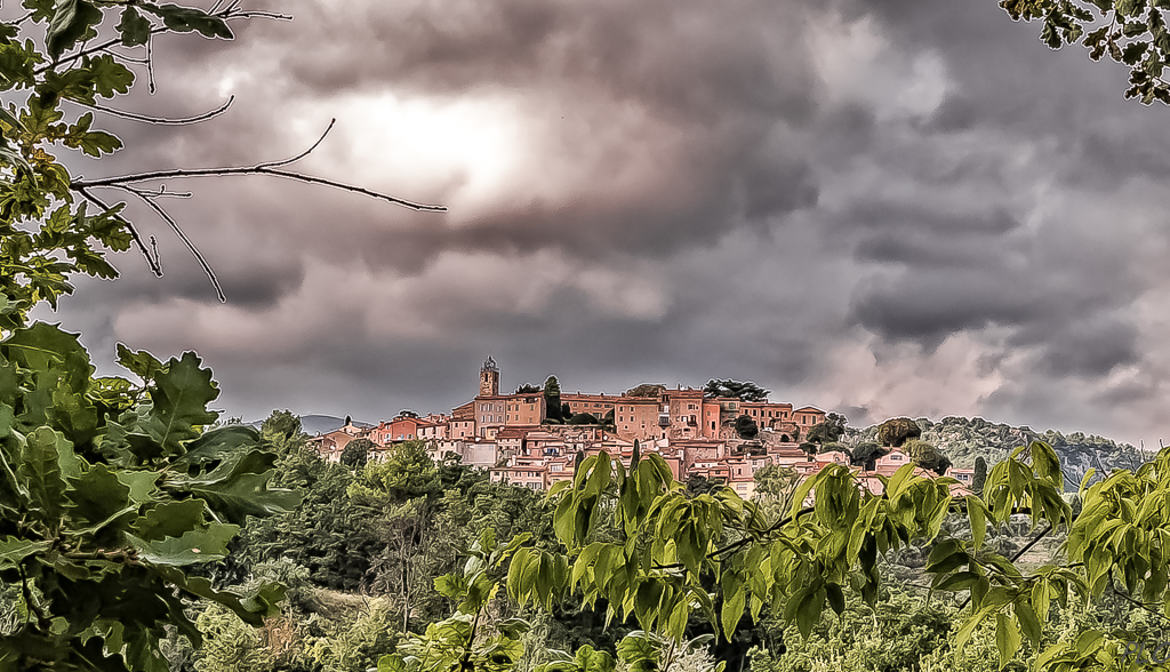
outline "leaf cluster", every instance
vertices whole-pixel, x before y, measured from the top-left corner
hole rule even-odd
[[[140,379],[94,377],[94,366],[76,336],[41,322],[11,330],[0,343],[0,563],[0,580],[19,587],[23,623],[0,641],[0,670],[51,666],[55,669],[166,670],[157,646],[167,626],[177,627],[195,643],[201,637],[184,611],[187,598],[215,601],[249,622],[258,625],[282,596],[281,588],[267,584],[248,594],[221,590],[190,570],[227,556],[228,546],[248,516],[264,516],[294,508],[300,498],[291,491],[269,488],[274,455],[263,446],[254,430],[236,425],[209,429],[218,416],[206,407],[220,394],[211,374],[191,352],[162,363],[147,353],[120,348],[120,363]]]
[[[1014,20],[1037,21],[1042,23],[1040,39],[1051,48],[1056,49],[1069,44],[1082,43],[1093,60],[1099,60],[1105,56],[1130,68],[1130,86],[1125,92],[1125,97],[1137,99],[1147,106],[1155,101],[1170,105],[1170,84],[1162,77],[1170,54],[1170,33],[1166,28],[1165,11],[1170,9],[1169,0],[1001,0],[1000,4]]]

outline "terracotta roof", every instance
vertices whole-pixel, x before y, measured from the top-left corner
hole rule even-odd
[[[604,403],[616,403],[624,398],[617,395],[595,394],[578,394],[563,394],[559,396],[564,401],[586,401]]]
[[[532,430],[512,428],[506,428],[497,432],[496,437],[497,439],[518,438],[523,438]]]

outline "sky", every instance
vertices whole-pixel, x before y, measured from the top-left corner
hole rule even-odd
[[[224,305],[178,240],[146,210],[130,208],[142,231],[156,235],[166,275],[155,279],[135,253],[117,255],[119,281],[84,281],[52,318],[77,331],[110,371],[116,341],[166,357],[193,348],[214,368],[226,412],[252,420],[277,407],[377,421],[404,409],[446,411],[474,395],[481,361],[494,355],[506,390],[556,374],[564,391],[621,391],[643,382],[699,386],[713,377],[753,380],[772,391],[772,399],[843,412],[855,426],[894,416],[978,415],[997,421],[1096,433],[1153,446],[1164,436],[1170,367],[1167,193],[1170,110],[1123,100],[1127,71],[1112,63],[1092,63],[1081,48],[1052,51],[1038,41],[1039,25],[1013,23],[992,0],[726,0],[596,0],[309,0],[255,3],[293,13],[294,21],[239,24],[234,43],[179,35],[155,43],[157,93],[142,90],[116,103],[121,109],[182,116],[213,108],[234,94],[228,114],[180,129],[110,120],[128,147],[100,164],[71,160],[87,178],[152,168],[248,164],[297,154],[337,120],[325,143],[297,166],[302,171],[449,208],[445,214],[419,213],[349,193],[259,177],[171,182],[195,197],[170,202],[171,211],[214,266],[229,299]]]

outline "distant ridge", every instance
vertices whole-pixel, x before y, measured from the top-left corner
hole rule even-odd
[[[301,415],[302,432],[312,436],[336,430],[345,425],[345,418],[336,416],[317,414]],[[369,427],[373,424],[354,420],[353,424],[360,427]],[[247,424],[254,427],[259,428],[264,420],[257,420]]]
[[[923,431],[922,439],[934,445],[952,460],[955,467],[972,468],[977,457],[983,457],[990,466],[1004,459],[1015,448],[1040,439],[1052,445],[1060,458],[1066,475],[1074,488],[1089,469],[1094,469],[1099,473],[1106,473],[1116,469],[1135,469],[1150,457],[1129,444],[1117,442],[1104,437],[1077,432],[1066,434],[1056,430],[1037,431],[1025,426],[1015,426],[989,421],[980,417],[949,416],[937,421],[921,417],[915,420]],[[876,440],[877,425],[864,428],[850,428],[848,440],[852,443]]]

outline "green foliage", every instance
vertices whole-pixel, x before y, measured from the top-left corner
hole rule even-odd
[[[263,447],[256,431],[235,425],[203,431],[218,417],[206,407],[219,395],[210,373],[191,352],[162,363],[140,352],[131,364],[143,380],[96,378],[87,353],[73,335],[40,323],[11,330],[0,344],[0,512],[0,579],[21,589],[19,607],[29,618],[0,641],[0,666],[71,668],[102,660],[103,669],[166,670],[157,645],[167,625],[175,625],[196,641],[200,635],[184,613],[183,596],[217,602],[252,624],[258,624],[282,595],[277,586],[262,586],[248,596],[220,590],[188,570],[227,556],[227,545],[248,515],[265,516],[291,509],[299,500],[291,491],[269,488],[275,455]]]
[[[761,514],[769,520],[779,520],[791,510],[794,496],[801,481],[800,475],[790,468],[774,464],[768,464],[756,472],[754,476],[755,484],[755,497],[759,504]]]
[[[566,424],[573,425],[596,425],[601,423],[595,415],[588,413],[578,413],[569,417]]]
[[[262,423],[260,428],[261,434],[267,441],[280,444],[285,444],[298,438],[303,434],[303,430],[300,417],[287,410],[275,410]]]
[[[246,576],[251,567],[283,557],[308,569],[321,586],[333,589],[357,589],[370,572],[371,560],[384,546],[374,532],[375,515],[367,508],[358,506],[350,500],[348,492],[357,477],[348,467],[327,464],[312,450],[304,446],[303,440],[288,450],[276,463],[276,482],[285,487],[297,488],[305,493],[302,506],[289,513],[251,522],[243,531],[239,551],[229,558],[232,575]]]
[[[383,459],[367,464],[362,471],[356,486],[362,492],[373,498],[388,497],[394,501],[402,501],[420,497],[435,497],[440,493],[440,487],[435,464],[426,451],[426,443],[420,440],[410,440],[393,445],[386,450]]]
[[[712,379],[704,386],[704,395],[708,398],[735,398],[745,401],[753,402],[766,401],[769,391],[762,388],[754,383],[737,381],[729,379],[721,380]]]
[[[123,147],[120,139],[96,126],[94,112],[73,113],[129,91],[135,75],[102,46],[82,49],[111,34],[126,47],[146,44],[152,34],[195,30],[206,36],[231,38],[223,16],[177,5],[110,3],[87,0],[26,0],[29,39],[19,40],[14,23],[0,30],[0,87],[12,101],[0,109],[0,441],[0,579],[22,619],[5,630],[0,641],[0,669],[165,670],[159,644],[169,627],[196,643],[202,638],[186,607],[193,601],[211,603],[254,626],[271,613],[283,590],[268,583],[245,590],[224,590],[203,576],[206,566],[223,558],[247,518],[289,511],[299,500],[291,491],[270,487],[276,455],[254,430],[238,426],[214,426],[219,415],[207,408],[220,394],[211,374],[191,352],[165,362],[118,345],[118,361],[133,377],[95,377],[91,359],[76,337],[52,325],[27,323],[28,312],[42,302],[54,308],[60,296],[73,292],[72,275],[114,278],[118,274],[103,253],[145,246],[121,215],[121,204],[110,207],[74,179],[55,152],[74,150],[98,159]]]
[[[204,641],[200,649],[198,659],[194,664],[194,669],[198,672],[267,672],[275,668],[276,658],[264,644],[262,633],[239,619],[225,609],[216,605],[201,613],[196,620],[196,626]]]
[[[498,590],[498,584],[490,572],[498,571],[516,549],[529,539],[527,535],[516,536],[507,546],[497,546],[493,533],[485,532],[469,550],[470,557],[461,572],[444,575],[435,580],[435,590],[457,604],[455,614],[447,619],[428,625],[423,635],[410,635],[398,644],[395,652],[382,657],[377,666],[378,672],[451,672],[470,669],[492,672],[506,672],[512,668],[523,653],[521,637],[528,628],[528,623],[519,619],[511,619],[497,624],[494,633],[487,633],[480,627],[483,614]]]
[[[840,438],[841,432],[824,422],[822,422],[810,428],[805,438],[806,442],[812,443],[820,445],[835,442]]]
[[[1062,669],[1072,649],[1045,645],[1044,626],[1054,605],[1064,609],[1079,599],[1099,596],[1113,586],[1152,608],[1170,610],[1161,540],[1170,537],[1170,518],[1164,508],[1170,497],[1170,448],[1137,472],[1120,472],[1085,489],[1083,507],[1077,516],[1062,496],[1063,476],[1055,450],[1040,441],[1018,449],[989,473],[982,497],[952,498],[949,479],[919,477],[910,463],[886,480],[880,496],[860,488],[851,469],[833,464],[797,486],[790,508],[777,519],[756,503],[743,501],[728,489],[693,496],[673,480],[656,455],[646,457],[628,471],[604,454],[586,458],[572,481],[554,489],[554,530],[566,549],[565,556],[523,547],[516,552],[508,577],[509,594],[518,602],[549,606],[576,590],[587,605],[603,605],[609,618],[634,619],[643,629],[682,641],[691,614],[702,616],[728,638],[744,617],[757,622],[767,612],[807,639],[819,623],[826,606],[841,615],[849,606],[845,595],[856,593],[865,603],[876,605],[882,584],[879,561],[913,542],[926,547],[924,572],[934,592],[963,594],[970,605],[953,635],[953,650],[960,652],[982,626],[993,627],[1000,666],[1014,660],[1023,646],[1047,646],[1038,659],[1042,669]],[[1028,515],[1035,527],[1068,529],[1068,563],[1044,564],[1025,574],[1012,560],[983,545],[988,532],[1020,515]],[[948,515],[961,512],[969,518],[971,537],[955,536],[942,526]],[[1122,633],[1102,631],[1099,649],[1116,658]],[[598,537],[599,521],[610,515],[619,537]]]
[[[985,497],[952,498],[947,480],[917,477],[909,465],[887,480],[882,496],[861,492],[851,470],[836,466],[803,483],[790,472],[771,466],[758,472],[757,499],[746,503],[718,483],[696,490],[674,482],[658,455],[642,455],[629,470],[604,454],[583,459],[571,483],[556,487],[546,508],[540,494],[493,483],[466,467],[403,459],[398,468],[425,473],[431,485],[405,487],[369,465],[369,475],[322,463],[321,469],[352,480],[347,508],[364,511],[361,523],[333,520],[330,528],[361,528],[375,540],[367,556],[386,556],[368,568],[362,589],[380,597],[381,639],[372,623],[360,631],[352,617],[313,615],[294,626],[300,660],[344,660],[343,651],[395,651],[385,662],[396,669],[451,670],[464,665],[519,672],[618,667],[625,669],[711,670],[718,667],[704,639],[694,639],[707,621],[724,641],[738,632],[763,631],[767,650],[753,655],[753,668],[785,670],[998,670],[1002,654],[1009,670],[1023,670],[1048,651],[1053,660],[1081,656],[1075,640],[1088,630],[1105,633],[1093,655],[1119,657],[1127,641],[1158,641],[1155,627],[1098,612],[1081,619],[1093,555],[1113,563],[1116,589],[1129,594],[1123,578],[1127,571],[1138,578],[1133,599],[1143,601],[1148,589],[1135,569],[1156,560],[1155,545],[1133,557],[1123,535],[1105,551],[1086,546],[1083,567],[1056,554],[1056,563],[1013,561],[1023,543],[1010,539],[1052,527],[1052,536],[1083,529],[1083,537],[1110,540],[1128,509],[1159,511],[1156,470],[1086,486],[1086,507],[1076,517],[1060,493],[1060,466],[1051,447],[1036,443],[1015,453],[988,475]],[[1161,538],[1157,513],[1131,517],[1134,539]],[[510,560],[485,561],[505,546],[482,538],[488,528],[496,539],[515,539]],[[311,546],[341,530],[319,528],[291,543]],[[281,463],[292,483],[301,469],[292,455]],[[1107,587],[1098,600],[1114,599],[1110,614],[1126,603]],[[1081,520],[1083,514],[1102,517],[1110,532]],[[412,583],[406,594],[397,576],[407,565]],[[278,544],[266,551],[277,558],[290,552]],[[920,587],[889,581],[896,574]],[[412,606],[409,618],[402,618],[404,599]],[[283,655],[265,634],[272,656]],[[323,599],[309,590],[306,605]],[[738,666],[738,654],[719,654]],[[306,507],[318,499],[310,487]],[[472,563],[459,562],[471,547]]]
[[[572,415],[571,411],[567,411],[564,404],[561,401],[561,391],[559,383],[556,376],[549,376],[544,383],[543,390],[546,412],[546,421],[555,424],[561,423]]]
[[[544,393],[549,396],[559,398],[561,394],[561,390],[557,376],[549,376],[546,380],[543,387]]]
[[[376,667],[380,658],[393,652],[400,638],[397,628],[396,615],[386,600],[365,601],[354,617],[348,616],[328,625],[322,635],[313,637],[303,644],[306,648],[305,657],[317,665],[322,672],[339,672],[364,671]]]
[[[794,626],[785,627],[779,634],[784,647],[783,655],[771,650],[758,651],[752,657],[751,672],[777,672],[884,671],[919,670],[919,661],[939,649],[946,650],[957,609],[938,600],[927,603],[923,596],[914,594],[910,587],[892,586],[883,600],[871,608],[855,601],[837,618],[820,619],[808,639],[803,638]],[[953,669],[945,656],[942,669]]]

